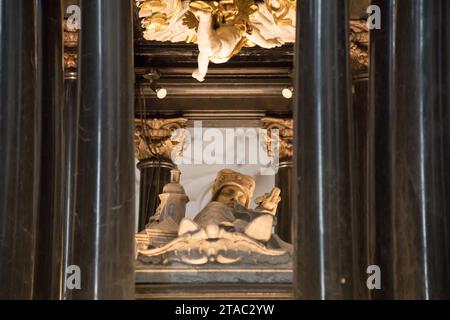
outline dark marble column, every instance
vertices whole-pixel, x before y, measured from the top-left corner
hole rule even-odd
[[[393,228],[392,187],[392,179],[393,169],[390,164],[393,150],[393,143],[390,131],[393,120],[391,110],[395,109],[394,88],[394,27],[395,15],[394,0],[373,0],[371,4],[378,5],[383,13],[381,17],[382,28],[371,30],[370,59],[370,79],[368,131],[367,185],[368,189],[366,203],[369,220],[367,238],[369,242],[369,264],[379,266],[382,271],[381,284],[381,289],[369,291],[372,299],[394,299],[394,273],[392,261]]]
[[[75,219],[75,201],[77,154],[78,128],[79,106],[77,94],[78,86],[77,47],[77,41],[76,32],[65,32],[66,37],[65,46],[66,54],[64,80],[64,91],[65,89],[63,116],[65,162],[66,166],[64,171],[66,184],[63,186],[64,200],[63,214],[64,228],[63,272],[63,299],[70,299],[70,291],[67,285],[67,270],[73,258],[73,234]],[[75,39],[70,38],[75,35]]]
[[[70,264],[77,265],[81,268],[81,289],[71,291],[72,299],[130,299],[134,297],[134,243],[135,213],[133,139],[134,97],[133,39],[132,16],[133,9],[132,2],[127,0],[81,0],[80,66],[79,83],[80,114],[79,125],[77,182],[74,236],[73,246],[74,254]]]
[[[58,0],[38,0],[40,13],[42,17],[42,26],[39,32],[42,45],[42,118],[40,199],[39,207],[37,237],[36,266],[34,299],[60,299],[63,288],[62,276],[63,226],[63,212],[65,177],[63,173],[65,166],[63,116],[64,87],[63,80],[63,45],[62,2]]]
[[[353,223],[354,249],[355,266],[354,270],[355,284],[354,289],[355,299],[368,299],[369,294],[366,283],[367,279],[367,267],[369,266],[368,251],[368,237],[367,239],[368,218],[366,206],[366,184],[368,183],[367,176],[367,143],[368,121],[368,73],[356,75],[353,79],[353,86],[354,90],[353,97],[353,110],[354,124],[353,122],[354,138],[354,156],[352,169],[353,173],[353,186],[352,186],[354,205],[354,218]]]
[[[2,0],[0,7],[0,116],[0,253],[0,299],[32,299],[33,289],[36,236],[36,224],[38,203],[41,125],[40,72],[38,65],[39,53],[37,49],[38,43],[36,29],[38,22],[36,1]]]
[[[352,169],[353,187],[352,186],[355,213],[353,222],[354,250],[355,257],[354,266],[354,278],[355,276],[354,295],[355,299],[368,299],[368,289],[366,285],[367,277],[368,258],[367,245],[367,227],[368,221],[365,196],[367,180],[367,133],[368,129],[367,125],[368,121],[368,59],[369,31],[366,25],[366,20],[351,20],[350,25],[350,52],[352,72],[353,110],[353,125],[354,135],[353,154],[354,156]]]
[[[143,231],[150,218],[155,212],[160,203],[159,196],[162,192],[165,185],[170,182],[170,171],[176,167],[172,162],[166,161],[161,161],[154,159],[144,159],[137,164],[141,174],[140,177],[139,211],[138,231]]]
[[[350,67],[349,63],[348,0],[303,0],[298,3],[295,77],[296,91],[294,110],[295,145],[300,147],[294,149],[294,217],[295,223],[294,292],[296,298],[309,299],[348,299],[353,297],[353,282],[352,209],[351,175],[353,122],[352,117]]]
[[[184,140],[184,129],[188,119],[180,118],[154,119],[142,119],[135,119],[135,156],[139,161],[137,166],[140,171],[139,215],[138,230],[143,231],[150,218],[155,212],[160,203],[159,196],[166,184],[170,182],[170,171],[176,167],[172,160],[172,153],[176,152],[181,156],[182,144]]]
[[[277,217],[277,224],[275,228],[276,234],[283,240],[289,243],[292,243],[293,230],[292,217],[292,212],[293,208],[292,203],[293,199],[292,198],[292,168],[293,164],[292,161],[284,161],[286,162],[281,162],[277,173],[275,177],[275,186],[281,189],[281,200],[278,206],[276,217]]]
[[[371,101],[373,112],[371,168],[376,179],[370,193],[371,214],[373,222],[372,241],[372,257],[374,264],[380,265],[385,287],[384,291],[374,293],[374,298],[421,299],[431,299],[450,298],[450,259],[448,242],[450,206],[448,177],[449,149],[449,107],[448,95],[450,74],[448,68],[450,54],[448,50],[450,3],[445,0],[432,1],[420,0],[398,0],[395,7],[386,8],[390,13],[382,30],[373,31],[372,44],[372,56],[375,62],[371,77]],[[386,146],[380,145],[379,139],[386,142]]]
[[[293,187],[292,181],[293,153],[293,140],[294,136],[293,123],[293,119],[273,118],[268,117],[261,119],[262,129],[267,130],[268,138],[266,148],[270,157],[277,156],[279,165],[275,177],[275,186],[281,190],[281,200],[278,206],[276,216],[277,222],[275,228],[275,233],[283,240],[292,244],[293,228],[292,215],[293,207],[292,203]],[[272,132],[276,132],[278,139],[278,147],[272,146]],[[277,155],[273,154],[275,152],[279,153]]]
[[[63,120],[65,144],[65,161],[66,166],[64,171],[66,182],[63,188],[64,199],[63,210],[63,221],[64,225],[63,240],[64,245],[63,256],[63,287],[62,298],[66,299],[70,297],[70,293],[67,288],[67,270],[73,258],[73,234],[75,219],[75,194],[76,182],[77,150],[78,128],[78,115],[79,105],[77,102],[77,90],[78,86],[77,75],[77,71],[68,69],[65,73],[65,78],[64,82],[65,90],[65,98],[63,116]]]

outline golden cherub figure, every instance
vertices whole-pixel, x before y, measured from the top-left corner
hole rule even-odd
[[[197,43],[200,53],[198,60],[198,67],[193,74],[194,78],[203,81],[207,72],[210,61],[214,63],[225,63],[244,47],[252,47],[257,45],[264,48],[272,48],[295,42],[295,0],[266,0],[257,2],[253,0],[225,0],[209,1],[197,0],[193,1],[187,0],[135,0],[138,4],[144,39],[155,41],[161,41]]]
[[[250,24],[250,16],[258,11],[258,8],[254,1],[238,0],[223,0],[219,2],[194,1],[190,3],[191,10],[198,20],[197,33],[197,42],[200,53],[198,59],[198,68],[193,73],[193,77],[202,83],[207,73],[210,61],[217,64],[225,63],[245,46],[253,46],[257,45],[264,48],[270,48],[281,46],[282,42],[276,38],[267,40],[262,36],[259,30]]]

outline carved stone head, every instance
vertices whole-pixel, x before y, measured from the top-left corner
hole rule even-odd
[[[213,195],[212,201],[220,202],[228,206],[233,207],[235,203],[239,203],[243,206],[248,207],[252,198],[255,187],[255,180],[250,176],[239,173],[229,169],[224,169],[219,172],[217,176],[212,189]]]

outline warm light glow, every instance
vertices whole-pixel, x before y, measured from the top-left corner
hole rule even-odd
[[[167,94],[167,90],[163,88],[158,88],[156,91],[157,97],[160,99],[162,99],[166,98]]]
[[[291,99],[293,96],[293,88],[289,87],[290,88],[286,88],[282,90],[282,94],[284,98],[289,99]]]

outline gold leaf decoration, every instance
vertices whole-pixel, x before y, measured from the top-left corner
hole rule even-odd
[[[187,11],[183,19],[183,24],[186,26],[191,29],[195,29],[196,33],[198,31],[199,21],[195,15],[192,11]]]

